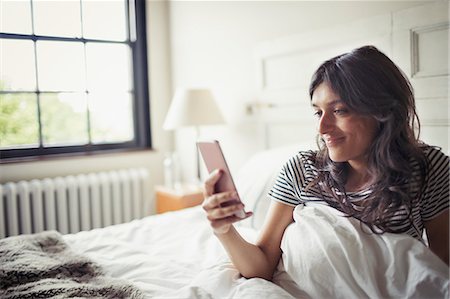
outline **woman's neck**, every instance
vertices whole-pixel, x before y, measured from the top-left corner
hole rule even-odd
[[[367,165],[363,164],[349,163],[349,168],[347,180],[345,187],[346,191],[352,192],[364,190],[366,188],[372,183],[371,177],[367,169]]]

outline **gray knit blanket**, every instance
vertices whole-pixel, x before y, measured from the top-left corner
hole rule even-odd
[[[63,239],[60,233],[53,231],[49,231],[36,234],[15,236],[0,240],[0,298],[81,298],[144,298],[143,294],[134,286],[122,280],[106,276],[99,265],[87,258],[74,253]]]

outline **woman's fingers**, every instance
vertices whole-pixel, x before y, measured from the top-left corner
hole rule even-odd
[[[244,205],[241,203],[235,203],[237,204],[230,205],[226,207],[213,209],[209,211],[208,215],[207,216],[208,220],[213,221],[217,219],[227,218],[228,217],[232,216],[238,211],[243,209]]]
[[[251,216],[252,212],[246,212],[244,219],[234,215],[239,211],[244,209],[243,203],[238,200],[239,198],[236,191],[223,192],[219,193],[214,193],[215,186],[222,174],[221,169],[217,169],[210,174],[204,184],[204,196],[205,198],[201,207],[205,210],[208,219],[215,233],[226,233],[230,228],[233,223],[247,218]]]
[[[232,216],[225,218],[214,220],[211,221],[211,226],[215,229],[219,228],[225,225],[229,225],[239,221],[241,221],[253,215],[253,213],[251,212],[246,212],[246,214],[244,218],[240,218],[236,216]]]
[[[211,209],[213,209],[219,207],[224,204],[231,201],[236,201],[237,197],[237,195],[235,191],[230,191],[228,192],[218,193],[205,198],[205,199],[202,205],[203,209],[207,211]]]
[[[214,187],[217,182],[220,178],[222,174],[222,171],[219,169],[215,169],[206,180],[204,184],[205,186],[204,190],[204,194],[205,198],[209,197],[210,196],[214,193]]]

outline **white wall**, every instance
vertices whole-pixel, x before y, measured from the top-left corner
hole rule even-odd
[[[219,126],[202,129],[202,137],[218,139],[222,142],[223,147],[232,171],[236,171],[249,156],[256,151],[263,148],[263,137],[260,129],[255,121],[245,114],[245,104],[258,98],[255,57],[255,50],[262,42],[282,37],[321,29],[367,17],[389,13],[410,7],[423,4],[430,1],[379,1],[375,2],[355,1],[288,1],[284,2],[266,1],[170,1],[170,18],[173,86],[209,87],[213,90],[228,122],[228,126]],[[195,175],[195,135],[193,129],[188,128],[177,131],[175,138],[175,145],[183,164],[183,178],[189,181]]]
[[[151,113],[151,125],[153,149],[151,150],[121,153],[47,159],[33,162],[0,164],[0,183],[6,182],[67,175],[72,174],[85,173],[124,168],[137,167],[143,167],[148,169],[150,173],[150,190],[154,190],[152,185],[163,182],[162,161],[165,152],[171,150],[173,146],[173,134],[162,130],[162,123],[170,102],[171,92],[170,56],[169,40],[168,2],[148,1],[147,10],[147,16],[148,24],[147,28],[149,51],[149,84],[151,101],[150,105]]]

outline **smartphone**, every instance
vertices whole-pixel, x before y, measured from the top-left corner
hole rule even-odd
[[[208,171],[210,173],[217,169],[221,169],[223,171],[222,175],[218,181],[215,186],[215,193],[219,193],[223,192],[234,191],[238,194],[234,183],[232,177],[221,148],[219,143],[216,139],[212,141],[201,141],[197,142],[197,146],[200,153],[202,157]],[[239,210],[234,215],[240,218],[245,218],[245,214],[244,210]],[[236,200],[241,201],[238,195]]]

